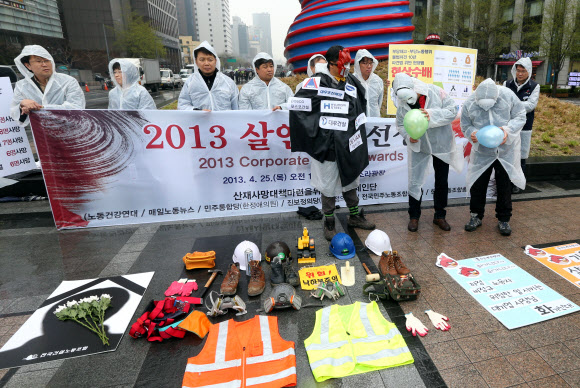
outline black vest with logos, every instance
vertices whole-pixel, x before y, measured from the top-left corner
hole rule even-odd
[[[506,86],[514,92],[518,97],[522,101],[527,101],[538,84],[534,81],[530,79],[518,92],[517,87],[517,82],[513,79],[507,82]],[[535,109],[526,114],[526,122],[522,130],[523,131],[532,130]]]

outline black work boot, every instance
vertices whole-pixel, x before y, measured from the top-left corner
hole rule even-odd
[[[272,260],[271,265],[270,281],[272,286],[274,286],[278,284],[285,283],[285,274],[284,267],[279,257],[277,256]]]
[[[284,270],[285,274],[286,282],[292,286],[295,287],[299,286],[299,277],[296,270],[293,265],[293,261],[289,259],[288,259],[284,265]]]
[[[334,216],[330,217],[326,216],[324,218],[324,236],[327,241],[331,241],[334,236],[336,235],[335,224],[335,218]]]
[[[375,224],[369,221],[365,218],[363,209],[360,209],[358,214],[349,216],[347,224],[352,227],[367,230],[371,230],[375,229]]]

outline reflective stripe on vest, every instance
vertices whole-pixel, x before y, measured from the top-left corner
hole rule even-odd
[[[320,382],[332,378],[345,376],[412,363],[413,359],[411,354],[396,326],[384,319],[375,302],[368,304],[358,302],[350,306],[343,306],[333,305],[318,311],[316,317],[317,321],[313,333],[305,342],[306,349],[315,379]],[[352,311],[348,323],[348,327],[344,328],[339,308],[345,310],[352,307]]]
[[[292,342],[282,340],[277,330],[277,317],[258,316],[242,323],[249,325],[241,329],[248,331],[247,335],[230,333],[237,323],[232,320],[221,323],[212,327],[205,346],[199,356],[189,359],[184,378],[183,387],[195,387],[212,388],[268,385],[274,382],[280,386],[296,384],[296,368],[294,347]],[[254,327],[259,324],[261,355],[251,355],[252,349],[258,342],[252,342]],[[244,348],[244,352],[248,349],[249,356],[241,351],[242,346],[238,340],[242,336],[249,341]],[[228,353],[231,359],[232,352],[240,354],[240,358],[226,360]],[[211,348],[215,340],[215,348]],[[208,346],[211,337],[212,344]],[[243,384],[243,377],[245,377],[245,384]],[[210,380],[219,380],[214,382]]]

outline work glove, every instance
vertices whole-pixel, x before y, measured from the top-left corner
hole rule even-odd
[[[405,315],[406,319],[406,327],[407,331],[412,332],[412,335],[415,336],[418,334],[422,337],[426,335],[428,332],[428,330],[419,319],[414,316],[413,313],[409,313]]]
[[[178,281],[174,281],[168,288],[165,292],[165,296],[169,297],[175,295],[180,294],[182,288],[187,279],[181,279]]]
[[[429,317],[433,325],[438,329],[442,331],[446,331],[450,329],[450,326],[448,322],[448,317],[442,315],[438,313],[431,310],[426,310],[425,312]]]
[[[190,296],[193,291],[198,289],[198,286],[194,279],[189,281],[187,281],[183,286],[180,293],[181,296],[186,296],[184,297]]]

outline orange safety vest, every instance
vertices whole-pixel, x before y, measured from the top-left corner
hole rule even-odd
[[[297,381],[294,342],[283,340],[278,331],[277,317],[260,315],[246,321],[238,322],[232,319],[211,326],[205,345],[199,355],[189,358],[183,381],[183,388],[203,387],[222,388],[254,387],[258,388],[296,386]]]

